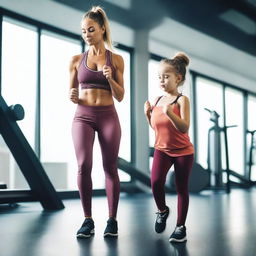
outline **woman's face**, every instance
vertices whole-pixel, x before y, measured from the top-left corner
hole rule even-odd
[[[159,66],[158,70],[159,84],[160,88],[164,91],[168,93],[175,93],[177,92],[177,88],[180,81],[180,76],[176,74],[174,70],[171,65],[164,63],[160,63]]]
[[[98,23],[93,20],[89,18],[85,18],[81,23],[82,37],[84,40],[89,46],[92,45],[98,44],[99,42],[103,40],[103,36],[105,32],[105,28],[100,26]]]

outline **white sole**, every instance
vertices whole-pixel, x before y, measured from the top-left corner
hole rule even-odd
[[[94,230],[91,230],[90,234],[88,235],[83,234],[81,233],[76,235],[77,238],[90,238],[93,234],[94,236]]]
[[[169,242],[183,242],[187,241],[187,239],[185,236],[183,239],[179,239],[171,238],[170,237]]]
[[[105,233],[104,236],[105,237],[109,236],[116,237],[118,236],[117,232],[116,234],[110,233]]]

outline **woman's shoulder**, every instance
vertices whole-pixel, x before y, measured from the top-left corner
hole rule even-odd
[[[84,54],[85,53],[80,53],[82,54],[75,55],[71,57],[71,63],[79,62],[82,58]]]
[[[79,65],[82,59],[84,54],[83,53],[76,55],[72,56],[70,62],[70,66],[75,66]]]
[[[123,57],[122,56],[111,51],[110,51],[113,59],[118,60],[123,60]]]
[[[124,61],[122,56],[118,54],[111,52],[112,58],[112,63],[115,68],[119,68],[123,69],[124,65]]]

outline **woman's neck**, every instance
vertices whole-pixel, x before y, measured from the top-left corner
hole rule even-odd
[[[101,56],[99,55],[104,55],[106,51],[106,49],[104,45],[105,44],[100,44],[98,45],[94,45],[90,46],[89,50],[89,54],[92,55]]]

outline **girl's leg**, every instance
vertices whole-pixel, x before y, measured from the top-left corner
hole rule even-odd
[[[151,185],[154,198],[157,206],[160,211],[164,211],[166,209],[165,194],[165,190],[164,188],[166,180],[166,176],[169,170],[173,163],[173,158],[162,152],[156,149],[155,148],[154,155],[152,168],[151,177]]]
[[[118,173],[117,168],[118,155],[121,136],[121,130],[119,120],[115,110],[112,110],[111,112],[102,116],[100,123],[98,123],[98,134],[99,142],[101,147],[103,164],[105,175],[106,192],[108,201],[109,213],[109,217],[116,218],[119,199],[120,189],[120,185]]]
[[[72,129],[72,134],[78,166],[78,171],[77,182],[80,196],[85,217],[91,217],[91,210],[92,188],[92,181],[91,177],[92,163],[92,158],[93,146],[95,135],[94,130],[90,123],[81,118],[74,118]]]
[[[188,155],[177,157],[175,157],[174,167],[175,171],[175,177],[176,189],[178,196],[178,200],[177,207],[178,209],[177,226],[185,225],[185,223],[187,215],[189,203],[189,195],[188,188],[189,176],[191,171],[194,158],[194,157],[193,153],[192,155]]]

